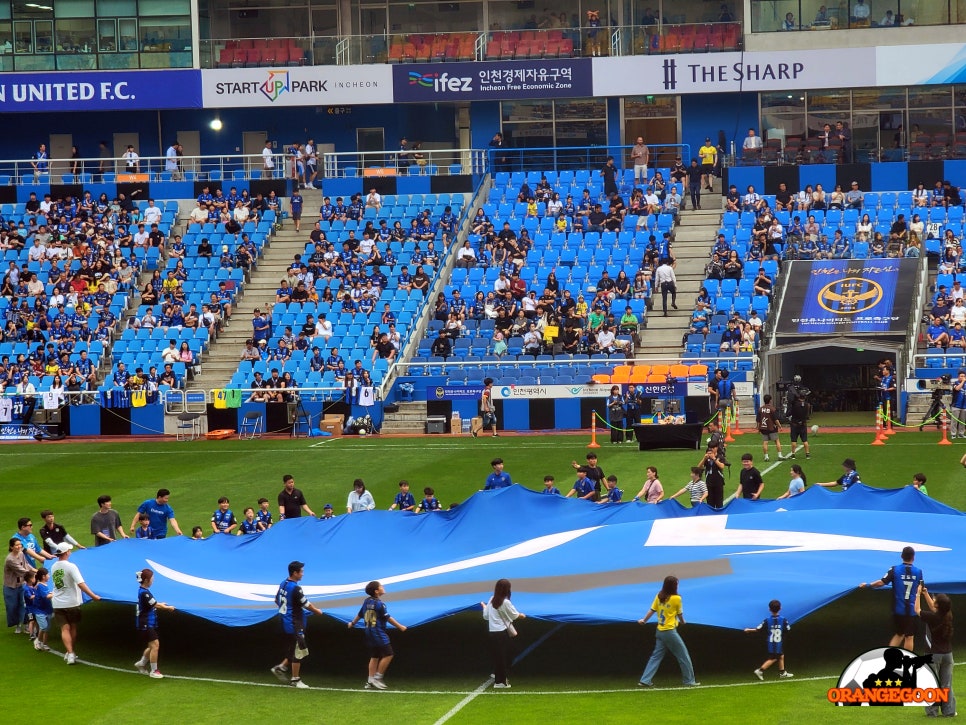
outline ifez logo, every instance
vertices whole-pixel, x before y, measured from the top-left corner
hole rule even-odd
[[[820,306],[827,311],[840,314],[854,314],[866,311],[877,305],[882,300],[884,295],[882,287],[874,280],[858,277],[849,277],[826,284],[818,293],[817,300]]]
[[[416,71],[409,71],[408,77],[410,86],[417,86],[439,92],[472,92],[472,77],[465,77],[451,76],[446,72],[441,72],[420,73]]]
[[[260,91],[270,102],[274,102],[284,93],[290,90],[289,71],[269,71],[267,79],[258,87]]]

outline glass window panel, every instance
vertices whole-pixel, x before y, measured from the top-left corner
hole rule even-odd
[[[817,112],[840,111],[848,112],[850,109],[850,92],[847,90],[820,90],[818,91],[810,91],[807,95],[808,108],[810,113]]]
[[[99,52],[113,52],[117,51],[117,22],[113,19],[99,19],[97,22],[97,46]]]
[[[488,3],[488,20],[490,30],[567,29],[580,27],[581,23],[580,6],[578,0],[561,0],[544,10],[537,7],[535,3],[512,0],[508,2],[496,1]],[[606,2],[594,6],[600,8],[602,24],[606,24]],[[542,7],[548,7],[545,3]]]
[[[953,133],[952,115],[950,109],[938,110],[922,110],[911,106],[909,114],[910,129],[912,134],[916,134],[917,130],[928,137],[930,141],[935,141],[936,134],[949,136]],[[918,142],[925,139],[917,137]]]
[[[11,54],[13,51],[13,40],[12,23],[8,20],[6,21],[0,21],[0,54]]]
[[[923,87],[911,87],[909,90],[909,102],[910,108],[942,108],[949,107],[951,103],[952,86],[925,86]]]
[[[186,45],[190,48],[190,21],[186,16],[177,18],[162,18],[140,19],[138,26],[141,50],[147,52],[166,52],[183,50]]]
[[[792,93],[781,92],[777,93],[763,93],[760,95],[761,109],[773,109],[778,112],[796,109],[804,110],[805,106],[805,96],[803,92],[794,92]]]
[[[40,19],[53,17],[53,3],[45,0],[40,0],[42,1],[33,3],[29,6],[25,4],[13,4],[13,17],[16,19]]]
[[[53,21],[34,21],[34,30],[36,45],[35,51],[38,53],[48,53],[53,52],[54,47],[53,42]]]
[[[752,15],[752,32],[772,32],[785,30],[787,23],[797,31],[799,24],[799,0],[753,0],[751,9]]]
[[[789,145],[791,139],[801,139],[806,135],[806,129],[805,116],[804,112],[794,113],[779,113],[771,111],[762,113],[762,135],[764,139],[779,139],[784,147]]]
[[[481,2],[440,2],[418,3],[404,2],[402,3],[390,3],[389,10],[390,32],[409,32],[420,33],[455,32],[477,31],[482,26],[483,7]]]
[[[606,123],[602,120],[592,121],[573,121],[557,122],[555,130],[555,141],[557,147],[576,146],[596,146],[606,144]]]
[[[54,4],[55,18],[92,18],[94,15],[94,0],[56,0]]]
[[[97,13],[98,17],[104,18],[133,17],[137,15],[137,4],[136,0],[97,0]]]
[[[167,16],[190,15],[190,0],[139,0],[138,4],[140,16]]]
[[[553,117],[553,101],[549,100],[535,100],[531,101],[502,102],[502,117],[503,121],[516,121],[545,120],[552,121]]]
[[[550,121],[545,123],[517,123],[503,124],[502,130],[508,145],[512,148],[543,148],[553,146],[553,125]]]
[[[0,19],[11,19],[11,8],[9,3],[0,3]],[[8,33],[9,35],[9,28]]]
[[[558,120],[563,119],[597,119],[606,117],[606,99],[600,98],[592,98],[588,99],[559,100],[554,102],[555,115]]]
[[[13,23],[14,33],[14,44],[16,53],[32,54],[34,52],[32,28],[32,22],[28,21],[18,21]]]
[[[91,19],[75,19],[71,20],[57,20],[56,25],[56,53],[91,53],[96,46],[95,39],[95,21]]]
[[[118,21],[118,40],[119,44],[118,49],[124,51],[138,51],[138,34],[137,21],[133,18],[120,18]]]
[[[624,119],[636,119],[666,117],[677,117],[677,96],[639,96],[637,97],[625,97],[624,102]]]
[[[880,88],[878,89],[863,89],[853,91],[852,102],[854,110],[889,109],[905,109],[906,101],[905,88]]]

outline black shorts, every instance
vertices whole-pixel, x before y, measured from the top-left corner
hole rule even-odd
[[[918,618],[914,615],[906,615],[894,614],[894,634],[904,636],[915,636],[918,626]]]
[[[293,220],[300,220],[302,215],[302,211],[291,211],[291,216]]]
[[[806,443],[808,439],[808,429],[807,424],[798,425],[794,423],[790,425],[790,437],[792,442],[796,442],[800,439],[802,443]]]
[[[139,629],[138,632],[139,638],[142,644],[147,645],[159,639],[159,637],[156,629],[152,627],[145,629]]]
[[[81,622],[81,611],[80,607],[69,607],[71,608],[54,609],[54,616],[59,619],[61,624],[68,624],[72,625]]]
[[[304,646],[304,634],[290,634],[286,633],[283,635],[285,642],[285,651],[284,658],[290,662],[297,662],[302,661],[296,655],[296,650],[301,640],[303,648]]]
[[[703,174],[709,175],[713,174],[714,168],[714,164],[701,164],[701,170]]]
[[[393,656],[395,654],[390,643],[380,645],[369,645],[368,647],[370,658],[376,659],[380,659]]]
[[[777,652],[766,651],[765,656],[766,661],[772,660],[776,660],[783,656],[783,652]]]

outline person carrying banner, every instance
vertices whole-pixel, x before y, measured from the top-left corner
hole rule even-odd
[[[361,618],[365,623],[365,639],[370,655],[368,667],[368,677],[365,689],[373,688],[383,690],[388,689],[383,678],[394,656],[386,626],[390,624],[402,632],[406,631],[407,627],[399,623],[390,615],[382,597],[386,592],[379,581],[370,581],[365,588],[367,598],[363,603],[358,613],[347,625],[351,630]]]
[[[304,575],[304,562],[293,561],[288,564],[288,578],[281,583],[275,597],[275,601],[281,618],[285,645],[285,655],[281,663],[271,668],[271,672],[282,681],[287,681],[292,688],[309,689],[301,679],[300,674],[301,660],[308,656],[304,633],[305,623],[305,609],[320,616],[324,613],[317,606],[308,601],[299,583]]]

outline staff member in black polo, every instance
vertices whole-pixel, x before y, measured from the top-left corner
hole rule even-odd
[[[284,489],[278,494],[278,501],[280,516],[280,520],[291,518],[300,518],[303,510],[309,515],[314,517],[315,515],[306,502],[303,492],[295,487],[294,477],[286,474],[283,478]]]

